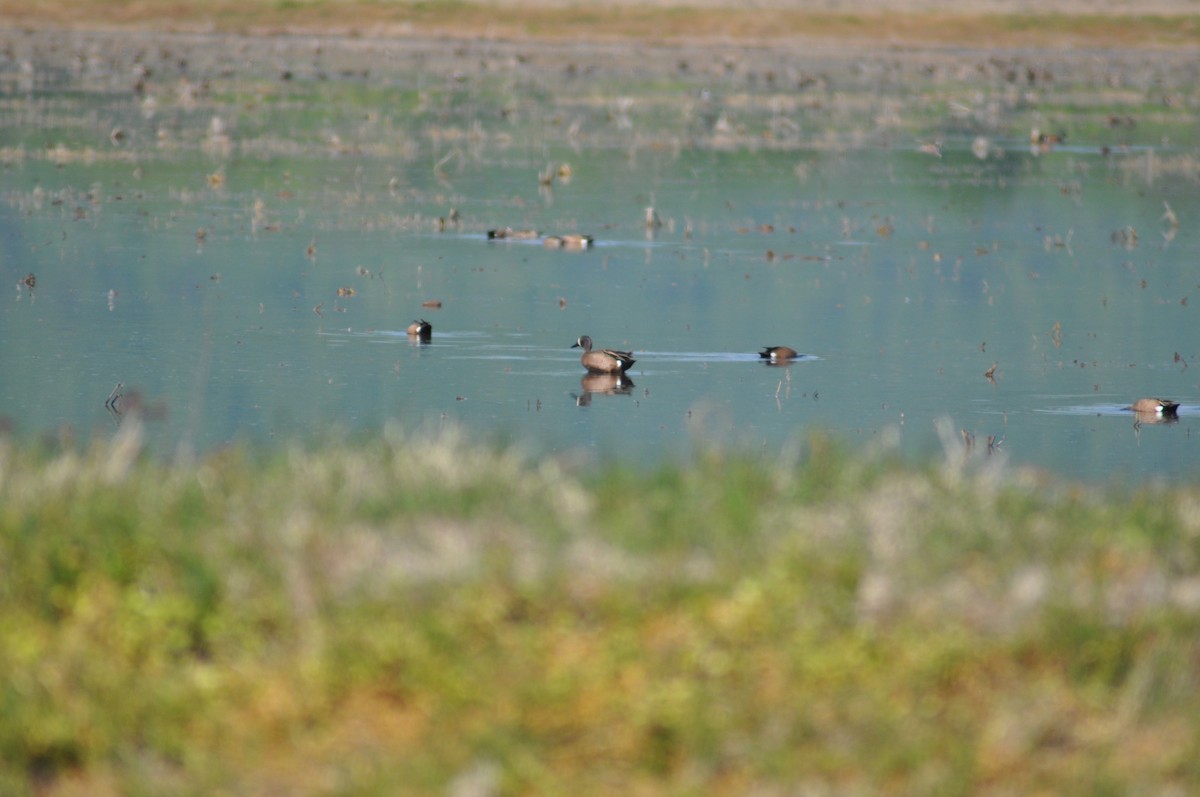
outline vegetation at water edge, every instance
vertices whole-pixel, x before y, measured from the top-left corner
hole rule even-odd
[[[812,794],[1181,793],[1200,776],[1200,493],[1189,487],[1094,488],[1061,482],[947,445],[946,461],[918,467],[884,453],[851,455],[817,435],[779,459],[715,450],[647,472],[566,457],[536,458],[448,434],[428,439],[389,431],[375,441],[298,445],[276,452],[231,449],[180,465],[145,456],[137,424],[127,424],[114,440],[81,449],[0,443],[0,789],[7,795],[394,794]]]

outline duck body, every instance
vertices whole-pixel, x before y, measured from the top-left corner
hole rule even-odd
[[[1140,414],[1149,414],[1160,415],[1166,417],[1176,417],[1179,405],[1178,402],[1156,398],[1143,398],[1136,401],[1131,405],[1126,408]]]
[[[581,364],[590,372],[595,373],[614,374],[621,374],[627,371],[636,361],[633,357],[631,352],[608,349],[593,350],[593,342],[589,336],[584,335],[578,338],[571,348],[582,348]]]
[[[543,240],[543,245],[548,248],[574,249],[579,250],[591,248],[594,243],[594,239],[591,235],[573,234],[568,234],[560,236],[546,236]]]
[[[409,336],[418,338],[423,341],[427,341],[431,338],[432,330],[432,325],[423,319],[419,319],[414,321],[407,327],[406,331]]]
[[[763,348],[759,355],[763,359],[772,364],[784,363],[792,360],[799,356],[799,353],[790,347],[782,346],[771,346]]]
[[[538,238],[539,234],[536,230],[528,229],[517,230],[510,227],[488,230],[487,235],[488,240],[503,240],[507,239],[516,240],[528,240]]]
[[[1035,126],[1031,131],[1030,139],[1031,145],[1036,151],[1047,152],[1055,146],[1064,142],[1067,134],[1061,132],[1056,134],[1042,132]]]

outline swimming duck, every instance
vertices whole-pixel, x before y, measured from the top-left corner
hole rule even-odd
[[[520,240],[529,240],[539,237],[538,231],[530,229],[515,230],[510,227],[495,229],[486,231],[488,240],[501,240],[505,239]]]
[[[406,331],[409,336],[415,337],[423,341],[427,341],[431,338],[432,330],[432,325],[423,319],[413,321],[408,327]]]
[[[1036,127],[1032,127],[1030,136],[1031,146],[1042,152],[1047,152],[1056,145],[1065,142],[1066,134],[1061,132],[1056,134],[1042,132]]]
[[[593,343],[589,335],[580,336],[577,341],[571,348],[582,348],[581,364],[590,372],[601,373],[625,373],[635,362],[631,352],[607,349],[592,351]]]
[[[1136,401],[1125,409],[1133,411],[1140,414],[1149,414],[1160,415],[1164,417],[1177,417],[1177,411],[1179,406],[1178,402],[1156,398],[1143,398]]]
[[[760,358],[767,360],[769,364],[776,364],[785,363],[799,356],[799,353],[790,347],[782,346],[772,346],[768,347],[764,347],[759,354]]]
[[[594,243],[594,239],[591,235],[573,234],[568,234],[560,236],[546,236],[543,240],[543,245],[548,248],[581,249],[586,249],[591,247]]]

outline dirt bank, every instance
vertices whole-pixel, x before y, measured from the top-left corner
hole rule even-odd
[[[735,4],[730,0],[621,0],[598,7],[567,0],[467,0],[451,3],[423,2],[380,3],[369,0],[313,0],[299,4],[249,0],[179,0],[169,3],[130,3],[113,0],[0,0],[0,24],[11,29],[146,30],[264,34],[324,34],[376,37],[448,37],[471,39],[700,43],[716,41],[748,45],[823,42],[849,46],[1062,47],[1193,47],[1200,43],[1200,14],[1189,0],[1097,0],[1053,0],[1035,3],[1028,0],[986,0],[968,5],[937,0],[756,0]]]

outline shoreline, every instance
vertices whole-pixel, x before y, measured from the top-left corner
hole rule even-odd
[[[555,0],[495,0],[488,2],[376,4],[358,0],[342,3],[319,0],[304,4],[233,3],[226,0],[183,0],[166,8],[153,4],[115,4],[112,0],[50,1],[32,5],[0,0],[0,30],[51,33],[105,32],[241,35],[257,37],[316,36],[355,39],[435,39],[453,41],[616,45],[620,44],[752,47],[819,46],[862,49],[967,49],[986,51],[1020,48],[1126,48],[1144,50],[1180,50],[1200,45],[1200,13],[1179,0],[1159,0],[1141,8],[1121,1],[1095,8],[1069,0],[1032,7],[1017,0],[998,0],[979,9],[966,11],[929,0],[908,0],[896,8],[879,0],[848,0],[835,4],[810,3],[797,7],[766,0],[753,8],[736,10],[699,0],[678,3],[667,0],[638,5],[619,2],[601,12]]]

